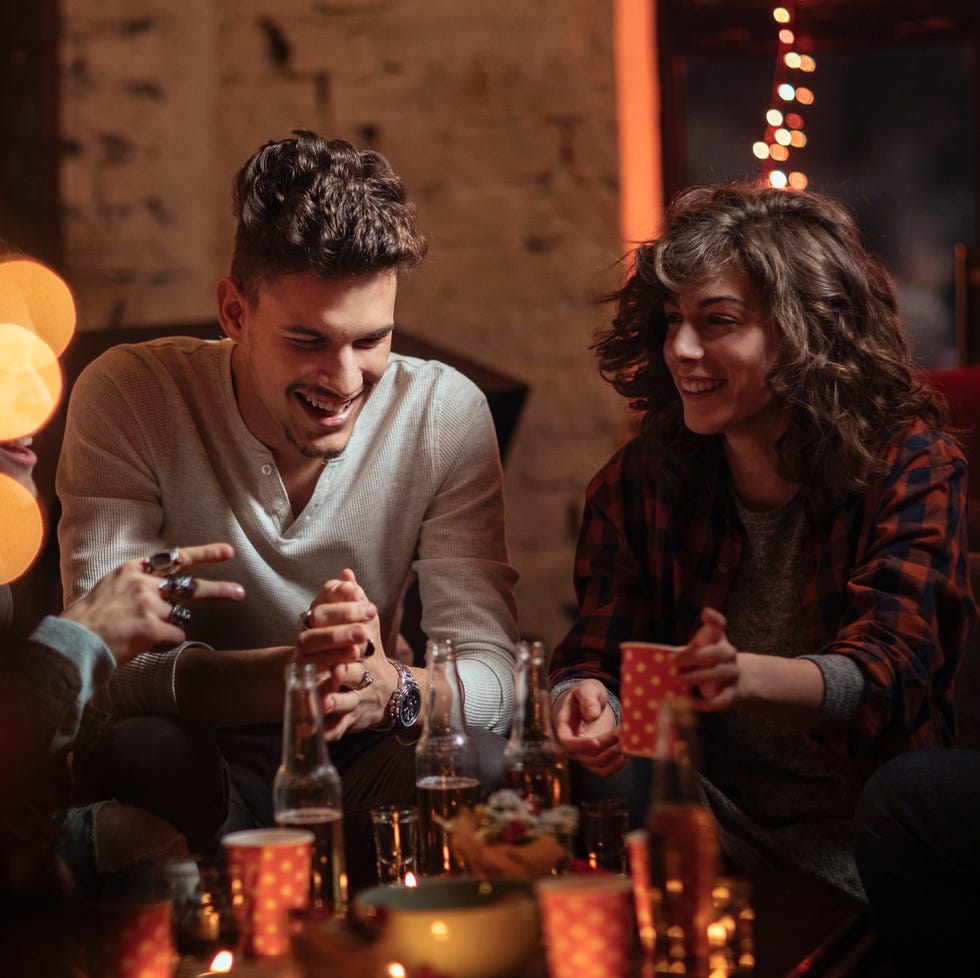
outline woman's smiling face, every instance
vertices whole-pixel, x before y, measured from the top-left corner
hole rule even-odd
[[[749,279],[737,269],[727,268],[691,287],[688,291],[670,296],[663,306],[668,326],[662,352],[681,399],[685,424],[693,433],[725,435],[726,441],[760,441],[771,447],[785,426],[784,415],[765,379],[776,358],[776,345],[767,311]]]

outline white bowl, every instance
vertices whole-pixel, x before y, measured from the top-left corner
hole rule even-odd
[[[354,900],[354,912],[363,920],[377,920],[381,925],[380,940],[386,954],[409,969],[428,965],[436,971],[458,978],[499,978],[519,972],[540,944],[540,927],[533,885],[531,881],[498,879],[486,880],[459,877],[455,878],[423,880],[417,887],[375,887],[361,892]]]

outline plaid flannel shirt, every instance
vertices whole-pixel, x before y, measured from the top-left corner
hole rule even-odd
[[[969,582],[966,531],[966,462],[952,440],[918,422],[889,437],[880,449],[887,475],[808,532],[802,555],[807,570],[803,614],[811,654],[846,655],[856,663],[865,679],[863,695],[849,730],[843,737],[809,737],[812,745],[830,756],[845,754],[875,762],[906,749],[952,744],[954,730],[951,687],[961,651],[979,616]],[[724,610],[740,558],[744,535],[727,492],[701,485],[682,506],[670,506],[658,497],[653,471],[637,438],[617,452],[589,484],[574,569],[580,617],[553,654],[552,685],[571,679],[596,678],[619,696],[620,643],[628,639],[685,644],[696,630],[703,605]]]

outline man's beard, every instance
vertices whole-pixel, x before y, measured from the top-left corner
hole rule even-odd
[[[302,455],[307,458],[317,460],[325,463],[342,455],[346,445],[342,448],[329,450],[320,449],[307,442],[302,442],[297,439],[288,428],[284,426],[283,432],[288,442]]]

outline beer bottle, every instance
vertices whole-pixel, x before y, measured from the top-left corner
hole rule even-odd
[[[275,775],[273,786],[274,817],[277,825],[309,831],[314,835],[311,875],[310,905],[314,910],[330,912],[340,917],[347,914],[348,888],[344,850],[342,791],[338,772],[330,761],[324,735],[322,709],[314,666],[310,662],[301,667],[292,661],[286,668],[285,708],[283,726],[282,761]]]
[[[653,785],[647,820],[651,882],[662,891],[662,919],[657,929],[669,942],[668,955],[671,960],[684,959],[688,965],[688,973],[695,973],[706,965],[709,955],[708,928],[714,916],[712,892],[719,870],[720,845],[713,818],[702,800],[697,768],[697,740],[695,715],[686,697],[667,695],[658,713],[653,768]]]
[[[568,761],[566,752],[553,732],[551,705],[547,676],[548,656],[543,643],[522,641],[518,644],[513,719],[510,737],[503,756],[505,776],[509,787],[536,805],[539,810],[555,808],[569,802]]]
[[[422,732],[416,748],[416,781],[420,823],[421,872],[428,876],[450,875],[463,870],[453,853],[445,823],[456,816],[460,809],[477,805],[482,797],[477,749],[467,730],[463,710],[463,696],[451,640],[429,640],[427,647],[427,690]]]

